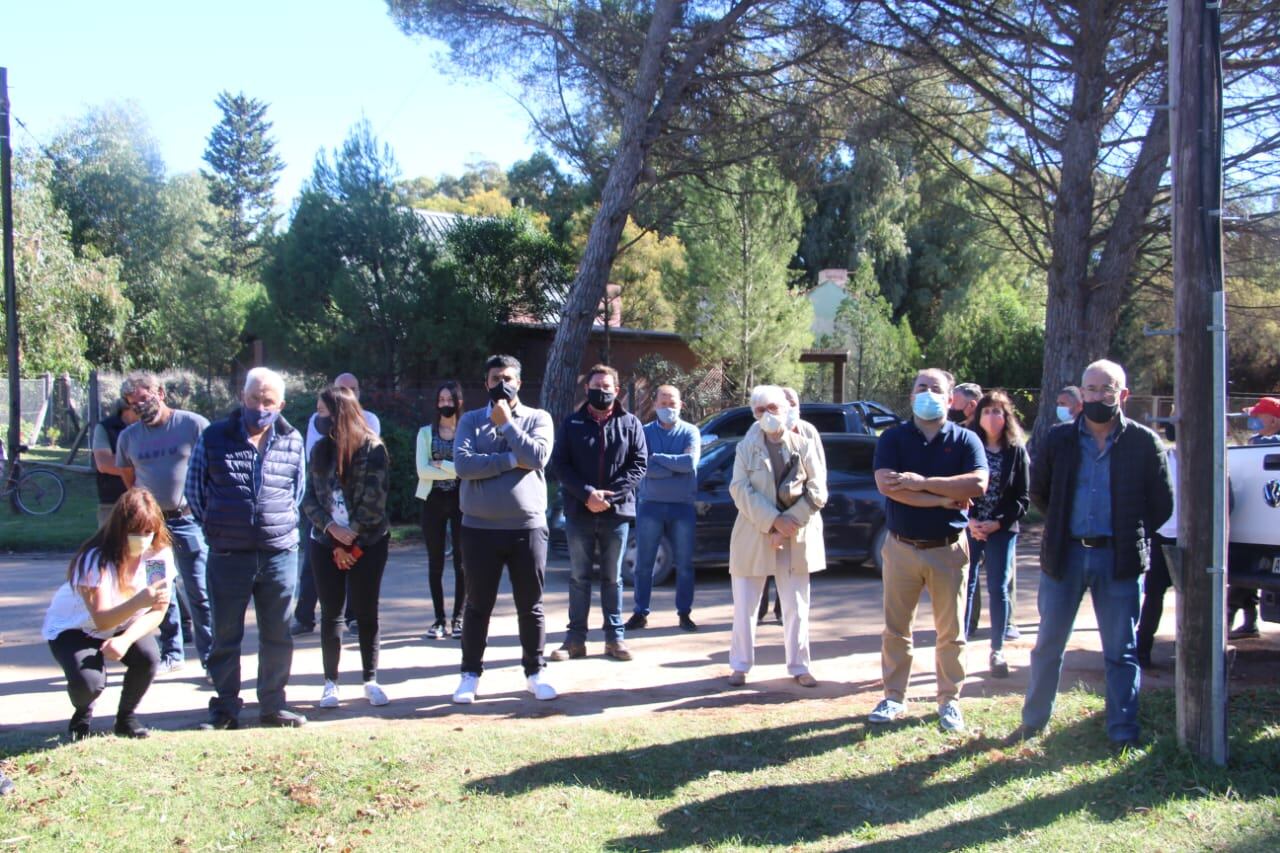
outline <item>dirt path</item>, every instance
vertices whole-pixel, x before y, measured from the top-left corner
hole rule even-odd
[[[393,549],[384,584],[382,603],[383,638],[379,678],[393,701],[376,709],[364,702],[358,680],[358,650],[353,641],[343,646],[342,708],[325,712],[315,707],[322,682],[318,632],[297,638],[289,695],[290,704],[319,724],[374,718],[458,722],[461,718],[626,717],[653,711],[759,705],[796,701],[839,701],[853,713],[868,712],[879,697],[880,587],[878,579],[861,570],[835,569],[815,576],[812,585],[811,643],[816,689],[801,688],[786,676],[779,625],[767,624],[758,628],[756,665],[745,688],[729,689],[725,683],[732,608],[728,578],[722,571],[700,572],[693,616],[701,629],[692,635],[676,628],[672,586],[656,589],[650,628],[627,636],[636,660],[624,664],[604,657],[597,593],[586,659],[550,665],[546,675],[563,695],[555,702],[537,702],[523,690],[515,619],[507,584],[500,594],[478,702],[470,707],[452,705],[448,698],[456,685],[460,654],[457,642],[422,639],[431,619],[424,557],[419,546]],[[39,633],[47,601],[65,573],[66,556],[0,555],[0,731],[16,728],[61,733],[70,714],[63,679]],[[1036,623],[1037,537],[1034,530],[1020,538],[1016,618],[1024,637],[1006,646],[1013,674],[1008,680],[992,680],[987,673],[987,622],[966,651],[970,676],[964,696],[1023,692]],[[203,719],[210,691],[191,662],[185,670],[158,678],[141,708],[146,724],[163,729],[188,728]],[[1085,601],[1068,651],[1062,683],[1098,682],[1104,669],[1092,609]],[[1239,644],[1234,684],[1280,681],[1280,628],[1268,625],[1262,639]],[[926,598],[917,620],[917,655],[909,697],[933,708],[932,622]],[[548,652],[561,643],[567,611],[568,566],[563,556],[553,556],[547,574]],[[1154,657],[1166,667],[1143,677],[1147,686],[1171,687],[1175,596],[1169,594]],[[253,721],[256,633],[250,613],[243,658],[246,707],[241,719]],[[118,702],[119,668],[98,707],[103,726]],[[624,599],[624,617],[632,600],[628,590]]]

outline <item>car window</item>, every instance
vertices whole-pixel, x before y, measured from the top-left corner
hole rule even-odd
[[[726,416],[714,424],[709,424],[704,428],[709,430],[720,440],[743,437],[755,421],[752,412],[748,409],[743,411]]]
[[[845,474],[866,476],[872,473],[875,446],[873,442],[842,442],[827,442],[824,446],[826,454],[828,471],[833,473],[838,472]]]
[[[804,414],[804,419],[813,424],[819,433],[839,433],[848,431],[844,411],[829,411],[811,412]]]
[[[732,458],[737,444],[733,443],[726,444],[722,443],[715,446],[700,457],[699,466],[699,472],[710,471],[722,466],[727,458]]]

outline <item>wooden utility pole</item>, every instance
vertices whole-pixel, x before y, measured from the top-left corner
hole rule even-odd
[[[7,86],[7,69],[0,67],[0,204],[2,208],[4,297],[5,301],[7,356],[7,368],[9,384],[9,416],[6,463],[0,475],[0,484],[8,484],[20,441],[20,412],[21,404],[19,366],[18,313],[14,259],[10,127],[10,105]]]
[[[1177,728],[1180,742],[1196,756],[1222,766],[1227,760],[1224,583],[1226,559],[1225,332],[1221,243],[1222,191],[1222,104],[1219,9],[1203,0],[1170,0],[1169,10],[1172,201],[1176,345],[1178,544],[1181,582],[1177,610]]]

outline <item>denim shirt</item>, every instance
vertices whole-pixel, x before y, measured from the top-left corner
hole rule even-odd
[[[1113,536],[1112,524],[1111,487],[1111,451],[1119,432],[1118,425],[1108,434],[1104,448],[1099,452],[1092,434],[1085,423],[1085,419],[1081,417],[1078,428],[1078,439],[1080,443],[1079,467],[1077,473],[1068,529],[1071,537],[1076,538]]]

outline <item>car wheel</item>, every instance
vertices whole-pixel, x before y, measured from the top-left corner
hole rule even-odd
[[[883,557],[882,552],[888,533],[887,526],[882,526],[872,540],[871,552],[868,559],[865,564],[873,569],[878,576],[883,576]]]
[[[653,585],[658,586],[667,583],[674,575],[674,564],[672,556],[672,548],[668,539],[664,536],[660,539],[653,570]],[[622,577],[624,585],[629,588],[634,588],[634,575],[638,552],[637,539],[633,528],[628,537],[622,565]]]

